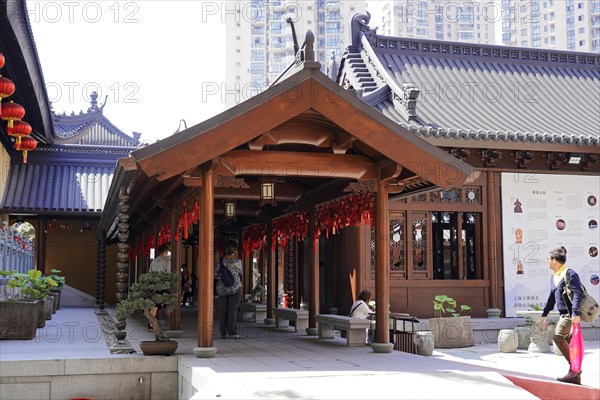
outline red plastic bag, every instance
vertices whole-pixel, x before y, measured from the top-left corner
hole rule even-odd
[[[573,324],[572,331],[572,335],[571,340],[569,346],[569,354],[571,369],[572,371],[577,372],[581,371],[582,362],[584,349],[583,344],[583,339],[579,322],[578,324]]]

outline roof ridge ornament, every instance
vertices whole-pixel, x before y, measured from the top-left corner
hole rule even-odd
[[[365,14],[358,13],[353,16],[351,23],[352,42],[351,46],[358,51],[360,50],[361,38],[361,33],[365,35],[370,44],[374,47],[376,47],[377,33],[377,27],[371,29],[368,24],[370,23],[371,15],[367,10]]]
[[[315,61],[314,45],[315,37],[314,33],[309,29],[306,33],[304,46],[302,47],[303,51],[302,51],[304,55],[303,60],[306,61]]]
[[[417,105],[417,99],[420,93],[420,89],[416,85],[412,83],[402,83],[402,92],[398,93],[392,90],[390,94],[391,94],[394,106],[397,111],[401,112],[408,121],[415,120],[417,117],[416,107]]]
[[[90,95],[90,104],[91,104],[87,111],[89,112],[93,112],[102,111],[107,102],[108,96],[107,94],[105,97],[105,99],[103,104],[99,107],[98,108],[98,103],[97,101],[98,97],[98,93],[94,90]]]

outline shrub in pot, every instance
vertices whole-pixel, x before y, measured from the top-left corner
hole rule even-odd
[[[43,304],[32,298],[29,277],[27,274],[18,273],[17,271],[0,271],[0,274],[3,278],[0,287],[0,339],[23,340],[30,340],[35,336],[38,325],[38,319],[40,308]],[[45,317],[43,312],[41,318],[43,322],[42,327],[45,325]]]
[[[158,303],[168,311],[173,310],[177,302],[177,286],[181,280],[176,274],[168,272],[149,272],[139,276],[137,282],[130,286],[128,297],[121,301],[116,308],[116,316],[119,321],[123,321],[129,316],[138,311],[141,311],[149,322],[155,337],[155,342],[160,343],[171,343],[174,352],[177,347],[177,342],[170,340],[163,332],[156,317],[155,307]],[[141,342],[140,346],[145,354],[149,354],[143,348],[153,342]],[[152,353],[155,354],[165,354],[163,353]]]
[[[470,316],[468,315],[471,310],[470,306],[464,304],[459,307],[454,299],[445,295],[436,295],[434,299],[434,315],[437,317],[429,319],[429,328],[433,333],[436,348],[453,348],[466,347],[474,345],[474,338],[472,321]]]
[[[56,308],[60,310],[61,300],[61,294],[63,289],[66,282],[66,278],[64,276],[60,275],[61,271],[61,270],[56,269],[52,269],[50,270],[51,274],[47,276],[57,283],[57,287],[53,288],[51,291],[58,294],[58,300]]]

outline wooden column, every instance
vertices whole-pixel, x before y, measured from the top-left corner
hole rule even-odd
[[[376,255],[375,288],[376,296],[376,332],[375,343],[389,343],[389,255],[390,233],[388,213],[388,183],[384,181],[378,180],[375,207],[375,227],[376,241],[375,243]]]
[[[96,294],[96,307],[100,310],[104,310],[105,306],[105,289],[106,275],[105,277],[106,269],[106,232],[102,230],[102,238],[97,241],[97,271]]]
[[[213,167],[203,169],[202,177],[201,200],[202,211],[200,218],[200,247],[198,264],[200,269],[198,275],[199,281],[198,318],[198,347],[213,347],[213,290],[214,268],[214,208]]]
[[[128,253],[130,246],[128,241],[129,237],[129,226],[128,222],[129,218],[129,196],[127,187],[124,186],[119,189],[119,200],[118,229],[119,231],[118,236],[119,242],[117,245],[118,249],[117,258],[118,259],[117,266],[116,284],[117,290],[116,296],[118,301],[124,300],[128,295],[128,274],[130,273],[129,268],[129,257]]]
[[[487,171],[486,174],[487,181],[486,192],[487,236],[487,240],[483,240],[487,245],[488,252],[487,257],[489,275],[490,289],[490,308],[498,308],[498,280],[497,282],[498,270],[497,263],[499,239],[497,235],[498,213],[496,198],[496,187],[500,185],[499,178],[499,173]]]
[[[277,306],[277,296],[276,273],[275,262],[276,258],[275,251],[272,246],[272,240],[274,240],[272,233],[273,230],[271,221],[267,225],[267,242],[266,246],[267,262],[267,318],[274,318],[272,308]]]
[[[177,207],[173,207],[171,210],[171,272],[175,273],[179,276],[179,280],[177,286],[178,300],[177,300],[175,309],[170,313],[170,330],[181,330],[181,306],[182,290],[180,282],[181,282],[180,257],[180,251],[181,243],[177,239]]]
[[[309,225],[307,237],[311,244],[312,252],[311,250],[309,269],[310,267],[310,279],[309,277],[310,287],[309,314],[309,328],[317,328],[315,316],[320,313],[320,303],[319,294],[320,290],[319,285],[319,242],[315,240],[316,233],[315,230],[315,211],[313,206],[309,216]]]

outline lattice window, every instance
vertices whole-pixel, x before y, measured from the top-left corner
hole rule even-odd
[[[427,196],[425,193],[421,193],[421,194],[414,195],[411,197],[411,201],[414,202],[426,202],[427,200]]]
[[[427,271],[427,222],[426,218],[414,218],[413,216],[412,223],[413,245],[413,270],[421,272],[423,271]]]
[[[404,219],[390,219],[390,272],[405,272],[405,242],[404,227],[405,223]]]
[[[436,191],[430,192],[430,198],[431,202],[459,203],[462,202],[461,193],[461,189],[452,189],[445,191]]]
[[[465,189],[465,200],[467,204],[480,204],[482,203],[481,194],[481,188],[477,187],[468,187],[466,188]]]

